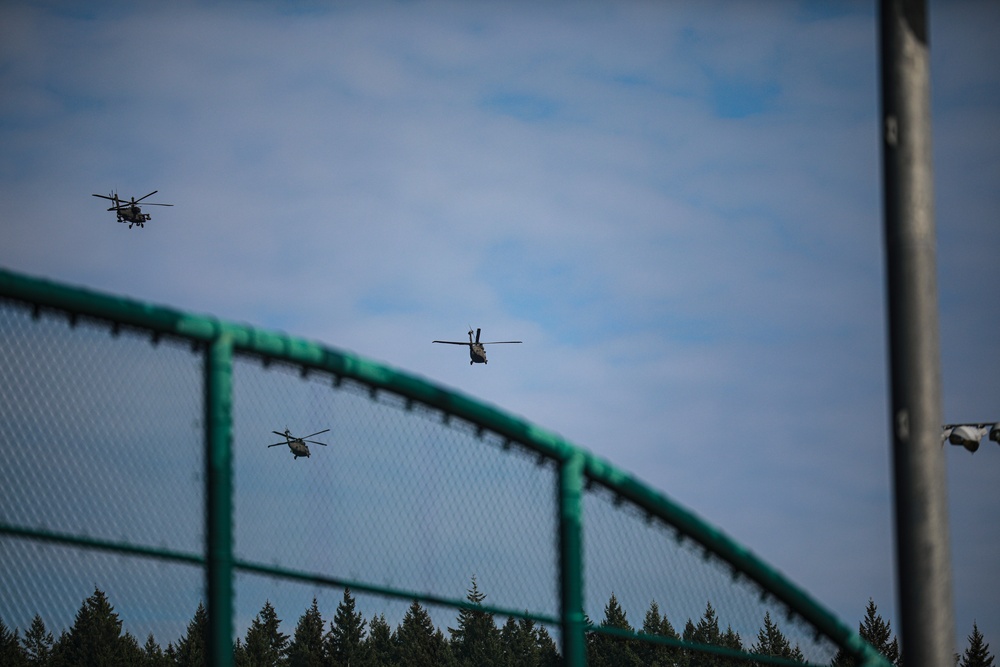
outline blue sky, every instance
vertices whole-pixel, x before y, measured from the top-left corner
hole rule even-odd
[[[0,10],[0,265],[13,270],[301,335],[411,371],[519,414],[610,460],[699,513],[773,564],[853,625],[872,596],[888,618],[895,619],[878,120],[877,27],[872,3],[477,3],[89,3],[5,3]],[[1000,71],[1000,8],[983,2],[930,3],[935,175],[944,412],[947,421],[1000,419],[1000,350],[996,304],[1000,275]],[[992,529],[1000,499],[1000,448],[990,442],[974,455],[947,448],[957,631],[960,646],[976,621],[994,647],[1000,645],[1000,533]],[[168,203],[142,231],[118,225],[93,194],[112,191]],[[523,339],[524,345],[490,348],[490,365],[470,367],[462,349],[429,344],[434,339],[461,340],[470,324],[492,340]]]

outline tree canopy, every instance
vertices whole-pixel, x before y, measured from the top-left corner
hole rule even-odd
[[[547,629],[529,618],[509,617],[501,626],[483,604],[487,597],[474,576],[467,592],[467,605],[459,609],[454,627],[447,627],[448,637],[434,624],[428,611],[417,601],[412,602],[396,629],[379,613],[366,620],[358,610],[350,589],[346,589],[327,630],[316,597],[299,618],[291,637],[281,631],[282,621],[268,599],[243,636],[236,639],[233,649],[234,663],[241,667],[465,667],[469,665],[504,667],[555,667],[561,664],[561,654]],[[597,626],[587,619],[587,657],[589,666],[714,667],[754,663],[751,654],[805,662],[801,649],[790,641],[767,611],[755,639],[748,647],[728,624],[724,631],[716,608],[709,601],[699,619],[687,619],[680,634],[655,600],[650,603],[638,632],[613,592]],[[0,618],[0,665],[13,667],[116,666],[176,667],[207,664],[208,615],[204,604],[199,604],[182,637],[162,648],[151,633],[142,644],[128,631],[104,592],[95,587],[94,593],[83,601],[71,626],[56,638],[37,613],[25,631],[10,627]],[[859,627],[859,634],[898,667],[902,665],[898,641],[871,598]],[[995,658],[976,623],[963,655],[955,655],[958,667],[994,667]],[[830,667],[844,667],[855,663],[839,652]],[[670,640],[678,643],[638,640],[638,634]],[[705,651],[685,644],[724,648],[730,652]],[[746,657],[733,657],[732,651],[742,652]]]
[[[989,651],[989,644],[985,642],[983,636],[980,632],[976,623],[974,621],[973,628],[973,633],[968,637],[969,645],[961,659],[959,667],[993,667],[994,663],[994,657]]]

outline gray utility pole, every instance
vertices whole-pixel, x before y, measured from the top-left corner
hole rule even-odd
[[[926,0],[880,0],[881,95],[884,196],[884,228],[887,269],[887,283],[898,597],[901,622],[902,653],[908,667],[936,667],[953,664],[955,645],[944,451],[941,441],[941,415],[939,337],[933,209],[928,30]]]

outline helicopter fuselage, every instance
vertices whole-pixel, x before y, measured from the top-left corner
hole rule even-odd
[[[289,439],[288,445],[295,459],[302,457],[310,457],[311,455],[309,448],[302,440],[296,439]]]
[[[127,222],[135,224],[137,223],[141,226],[143,222],[151,220],[150,214],[143,214],[139,206],[131,206],[125,205],[118,209],[117,210],[117,214],[118,222]]]
[[[484,346],[481,344],[473,342],[469,344],[469,350],[471,361],[470,363],[481,363],[486,364],[488,363]]]

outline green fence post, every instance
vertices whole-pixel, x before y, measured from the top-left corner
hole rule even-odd
[[[582,504],[583,474],[585,458],[581,452],[572,452],[561,464],[558,484],[559,504],[559,526],[561,627],[564,664],[570,667],[583,667],[586,663],[586,651],[583,603],[582,524]]]
[[[232,393],[233,343],[231,335],[222,333],[209,344],[205,362],[205,420],[206,456],[205,460],[206,506],[206,581],[208,605],[207,663],[218,667],[230,667],[233,663],[232,645],[233,623],[233,535],[232,456],[231,448],[232,426]]]

